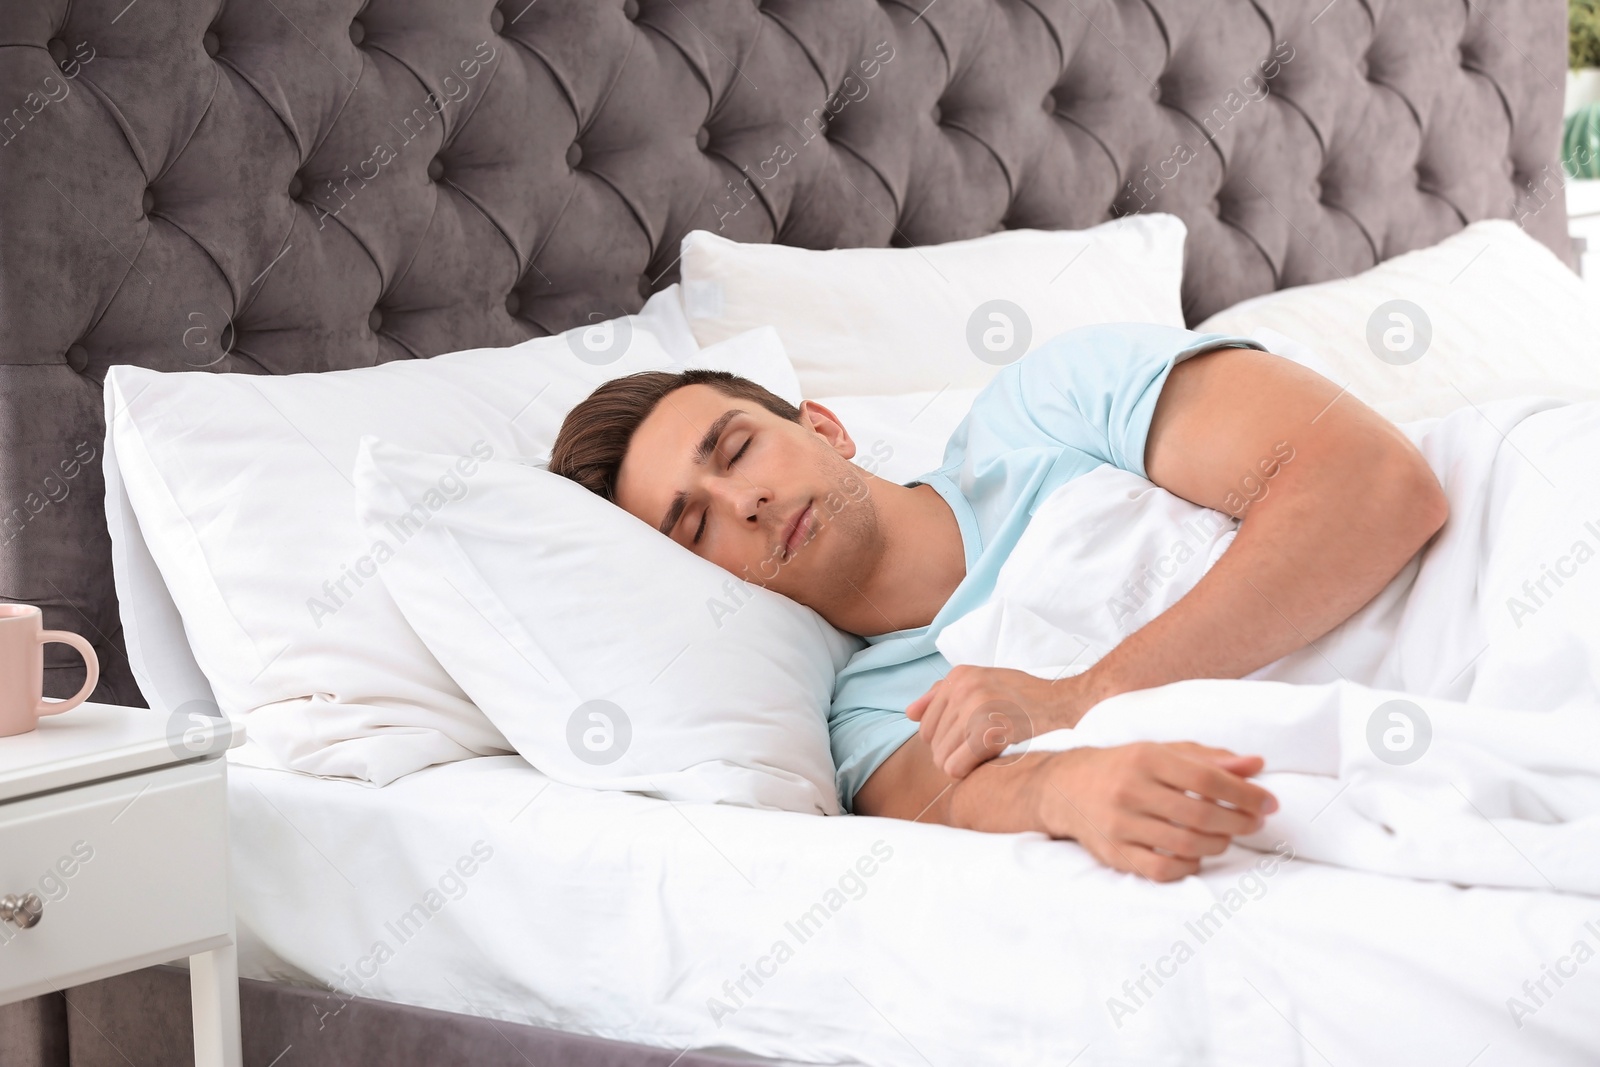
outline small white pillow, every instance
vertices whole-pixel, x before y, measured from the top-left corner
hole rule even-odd
[[[1138,214],[1080,231],[1010,230],[970,240],[917,248],[812,250],[773,244],[741,244],[702,230],[684,237],[681,264],[683,301],[698,341],[708,345],[762,325],[776,325],[806,397],[901,393],[982,386],[1002,367],[1064,331],[1089,324],[1132,320],[1184,327],[1180,296],[1186,228],[1175,215]]]
[[[356,466],[357,506],[367,541],[393,548],[377,573],[429,650],[526,759],[548,776],[569,784],[637,791],[674,800],[727,803],[821,814],[839,813],[826,722],[835,674],[862,644],[782,595],[742,583],[567,478],[521,463],[418,452],[366,436]]]
[[[1600,308],[1587,286],[1544,245],[1509,220],[1484,220],[1471,225],[1435,245],[1398,256],[1350,278],[1287,289],[1241,302],[1210,317],[1197,330],[1250,335],[1298,361],[1316,364],[1272,345],[1263,330],[1276,331],[1310,348],[1320,371],[1396,422],[1444,415],[1461,407],[1507,396],[1546,394],[1580,399],[1600,396]]]
[[[465,453],[477,446],[494,455],[546,456],[565,413],[604,380],[639,370],[728,365],[775,390],[794,390],[794,376],[770,330],[701,353],[684,328],[671,332],[676,293],[657,294],[643,314],[501,349],[484,349],[352,370],[279,376],[161,372],[120,364],[106,378],[106,423],[116,469],[107,473],[111,527],[125,562],[146,550],[155,567],[138,567],[129,578],[159,573],[164,590],[118,586],[122,613],[143,654],[134,669],[152,702],[168,692],[193,696],[194,682],[169,661],[192,655],[224,713],[249,716],[249,735],[279,763],[297,771],[382,784],[431,764],[512,748],[428,653],[375,575],[371,548],[354,517],[352,470],[360,437],[369,432],[424,449]],[[174,605],[184,634],[170,635]],[[139,537],[120,527],[131,511]],[[183,657],[156,647],[182,642]]]
[[[775,327],[767,326],[748,331],[699,350],[691,361],[695,368],[728,371],[752,380],[797,407],[804,398],[795,370],[788,358]]]

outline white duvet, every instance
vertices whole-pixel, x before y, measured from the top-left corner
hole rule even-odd
[[[243,976],[310,983],[328,989],[306,1040],[344,1024],[344,999],[358,995],[605,1036],[668,1049],[663,1065],[685,1048],[731,1050],[780,1062],[915,1067],[1317,1067],[1591,1065],[1600,1061],[1600,901],[1547,890],[1463,888],[1336,867],[1236,848],[1181,883],[1155,884],[1101,867],[1078,846],[1034,834],[990,835],[883,819],[809,816],[717,805],[691,805],[558,785],[510,755],[432,767],[379,790],[246,766],[229,768],[235,891]]]
[[[1266,757],[1265,785],[1277,793],[1283,807],[1248,844],[1264,849],[1285,841],[1301,856],[1350,867],[1473,885],[1548,888],[1600,896],[1600,404],[1518,398],[1403,427],[1429,461],[1449,494],[1452,515],[1443,531],[1378,596],[1338,629],[1241,681],[1187,681],[1105,700],[1074,729],[1034,739],[1036,749],[1188,738]],[[1001,573],[991,602],[946,629],[937,644],[951,662],[1016,668],[1051,677],[1080,671],[1189,590],[1232,540],[1237,524],[1225,515],[1188,503],[1123,470],[1107,466],[1065,485],[1042,504]]]

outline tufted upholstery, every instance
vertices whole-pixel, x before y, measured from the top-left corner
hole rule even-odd
[[[694,227],[812,247],[936,243],[1009,227],[1080,228],[1132,210],[1175,211],[1190,227],[1184,302],[1191,323],[1248,295],[1355,272],[1488,216],[1516,216],[1569,261],[1556,163],[1566,18],[1558,0],[925,0],[536,0],[76,0],[0,0],[0,596],[42,604],[48,626],[74,628],[97,642],[104,669],[96,699],[142,704],[121,649],[99,470],[102,378],[110,364],[274,374],[344,368],[519,340],[639,306],[647,292],[673,282],[679,238]],[[62,696],[82,679],[71,653],[52,645],[46,691]]]

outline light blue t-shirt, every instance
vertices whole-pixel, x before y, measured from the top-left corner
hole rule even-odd
[[[938,491],[956,515],[964,548],[966,575],[929,625],[870,637],[837,677],[828,721],[840,801],[850,810],[857,792],[882,763],[919,729],[903,710],[951,669],[934,642],[945,627],[986,602],[995,588],[997,575],[1039,505],[1060,485],[1107,463],[1146,478],[1145,445],[1159,395],[1174,364],[1184,359],[1222,347],[1264,347],[1247,337],[1202,333],[1151,324],[1113,324],[1081,328],[1058,336],[1003,370],[984,388],[948,442],[940,469],[919,479]]]

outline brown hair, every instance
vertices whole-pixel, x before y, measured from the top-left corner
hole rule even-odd
[[[800,410],[753,381],[726,371],[693,368],[682,372],[648,371],[620,377],[604,383],[568,413],[555,440],[548,470],[576,482],[609,501],[614,501],[617,477],[634,432],[668,393],[688,385],[705,384],[730,398],[748,400],[789,421],[800,421]]]

